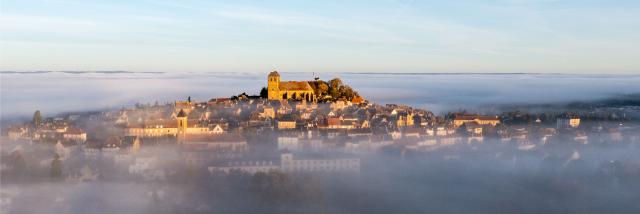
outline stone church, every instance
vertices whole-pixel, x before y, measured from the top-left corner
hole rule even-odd
[[[281,82],[279,73],[276,70],[268,74],[268,88],[267,86],[269,100],[277,100],[290,99],[295,100],[316,101],[316,99],[313,88],[311,86],[307,81],[289,81]]]

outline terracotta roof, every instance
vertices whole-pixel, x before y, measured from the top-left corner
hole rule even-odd
[[[327,122],[329,126],[334,126],[341,125],[341,121],[340,118],[329,118],[328,117]]]
[[[85,133],[82,129],[73,127],[69,127],[69,129],[68,127],[65,134],[73,134],[77,135],[79,134],[83,134]]]
[[[280,82],[279,87],[280,90],[300,90],[313,91],[313,90],[309,84],[308,82],[302,81],[290,81],[286,82]]]
[[[246,142],[246,139],[242,136],[238,134],[224,134],[210,135],[204,134],[202,135],[187,135],[185,139],[186,141],[197,142],[227,142],[242,143]]]
[[[476,120],[474,119],[483,120],[498,120],[498,117],[496,116],[490,116],[472,115],[456,115],[455,119],[453,120]]]
[[[229,98],[214,98],[209,101],[210,102],[219,103],[228,101],[232,100]]]

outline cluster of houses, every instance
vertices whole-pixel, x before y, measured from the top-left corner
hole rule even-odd
[[[8,138],[15,141],[20,140],[30,140],[40,142],[56,142],[60,141],[66,143],[77,143],[81,144],[87,141],[87,133],[81,128],[70,126],[67,119],[56,117],[58,118],[48,118],[38,124],[26,124],[22,126],[15,126],[11,127],[6,131]]]
[[[215,98],[205,102],[197,102],[189,99],[163,105],[140,105],[133,108],[77,115],[70,115],[66,118],[47,118],[36,125],[32,123],[11,127],[5,132],[10,140],[54,144],[58,155],[65,159],[74,154],[79,154],[88,159],[112,159],[115,163],[125,166],[131,175],[139,175],[147,179],[161,179],[165,177],[159,159],[166,158],[143,150],[158,145],[170,145],[177,146],[175,159],[191,167],[224,172],[235,170],[254,172],[273,170],[292,171],[358,171],[361,163],[356,154],[377,152],[380,148],[391,145],[398,145],[417,150],[430,150],[456,145],[494,142],[512,144],[528,149],[562,140],[584,144],[600,141],[621,142],[638,142],[637,129],[626,129],[605,124],[584,126],[578,117],[558,117],[554,124],[538,119],[530,124],[512,124],[497,116],[457,113],[447,117],[436,116],[432,112],[396,104],[379,105],[371,103],[361,97],[343,98],[328,102],[318,102],[311,87],[305,82],[280,82],[279,74],[273,72],[269,77],[269,97],[252,97],[243,95],[232,98]]]

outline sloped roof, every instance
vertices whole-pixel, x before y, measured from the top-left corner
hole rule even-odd
[[[74,127],[70,127],[66,130],[65,134],[72,134],[77,135],[86,133],[82,130],[82,129]]]
[[[164,128],[175,128],[177,127],[177,123],[173,120],[146,120],[142,122],[137,122],[131,123],[126,127],[129,128],[153,128],[157,126],[161,126]]]
[[[476,120],[474,119],[483,120],[499,120],[497,116],[491,116],[473,115],[456,115],[455,119],[453,120]]]
[[[334,126],[341,125],[341,121],[340,118],[328,118],[327,120],[327,124],[330,126]]]
[[[186,113],[182,110],[184,109],[180,109],[180,110],[177,115],[177,117],[186,117]]]
[[[203,134],[201,135],[187,135],[186,137],[186,141],[191,142],[209,142],[211,143],[220,142],[245,143],[246,139],[242,136],[238,134],[221,134],[213,135]]]
[[[280,82],[279,87],[280,90],[298,90],[313,91],[313,90],[307,81],[288,81],[286,82]]]

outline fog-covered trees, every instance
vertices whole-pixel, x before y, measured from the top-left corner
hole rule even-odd
[[[42,121],[42,117],[40,111],[38,110],[36,110],[33,116],[32,123],[37,127],[39,127]]]
[[[26,162],[21,152],[22,151],[16,150],[18,151],[14,151],[11,156],[11,162],[9,163],[14,174],[20,176],[26,173],[27,168],[26,166]]]
[[[62,161],[60,160],[60,156],[57,154],[55,154],[55,156],[53,160],[52,159],[50,175],[52,180],[61,180],[62,178]]]

